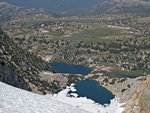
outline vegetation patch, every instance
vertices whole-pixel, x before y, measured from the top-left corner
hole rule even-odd
[[[94,75],[91,77],[88,78],[94,80],[100,77],[98,76],[100,75]]]

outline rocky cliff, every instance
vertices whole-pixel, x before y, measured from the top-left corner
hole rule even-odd
[[[55,73],[55,71],[48,63],[44,61],[39,57],[38,57],[27,50],[21,48],[19,44],[14,43],[8,35],[0,29],[0,81],[4,82],[10,85],[30,91],[41,94],[53,93],[62,88],[68,85],[84,78],[83,76],[79,75],[72,75],[66,74],[68,75],[63,75],[59,73]]]
[[[57,90],[60,88],[58,81],[54,80],[50,82],[47,81],[42,79],[44,77],[39,75],[39,73],[42,71],[54,72],[54,71],[50,65],[42,60],[42,59],[30,53],[26,50],[24,50],[12,41],[10,37],[0,29],[0,81],[1,81],[19,88],[25,89],[29,91],[31,91],[42,94],[55,92]],[[58,75],[62,77],[62,80],[64,77],[60,74]]]
[[[123,113],[150,113],[150,78],[149,78],[141,84],[137,90],[137,92],[133,95],[131,100],[127,103],[125,110],[124,109]]]

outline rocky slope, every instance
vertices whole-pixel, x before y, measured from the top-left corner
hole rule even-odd
[[[141,84],[138,88],[136,93],[132,96],[132,99],[128,102],[124,111],[122,112],[125,113],[150,113],[150,78],[149,78]]]
[[[56,91],[60,88],[64,87],[68,84],[70,84],[70,81],[75,82],[73,81],[78,80],[78,77],[79,76],[74,76],[76,77],[69,75],[69,76],[60,74],[56,74],[52,73],[55,72],[49,64],[45,62],[40,58],[30,53],[26,50],[24,50],[19,46],[13,42],[9,36],[0,29],[0,81],[1,81],[19,88],[26,89],[26,90],[41,94],[52,93]],[[40,72],[46,72],[44,71],[50,72],[52,72],[47,74]],[[79,77],[79,78],[83,78],[81,77]]]
[[[40,81],[40,78],[37,76],[40,70],[46,70],[53,71],[51,67],[40,59],[26,51],[22,49],[13,42],[10,37],[5,34],[1,29],[0,31],[0,81],[2,81],[9,84],[23,89],[30,90],[34,90],[34,89],[30,87],[34,84],[36,89],[40,91],[43,89],[44,85],[45,84],[41,83],[45,81]]]

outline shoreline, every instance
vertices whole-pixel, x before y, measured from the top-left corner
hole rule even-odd
[[[114,95],[118,97],[119,98],[121,103],[125,103],[129,100],[130,100],[133,95],[134,95],[137,90],[137,89],[141,83],[145,80],[145,77],[129,78],[108,78],[107,76],[99,75],[100,76],[96,79],[95,79],[99,84],[101,86],[105,88],[109,91]],[[113,80],[117,80],[113,83],[112,85]],[[108,80],[106,83],[103,81]]]
[[[128,100],[130,100],[133,95],[136,91],[138,87],[142,82],[145,78],[145,76],[138,77],[136,78],[131,78],[125,77],[127,78],[121,78],[120,76],[120,78],[108,76],[102,75],[104,74],[97,71],[101,70],[110,71],[111,69],[111,67],[101,66],[96,66],[94,70],[89,74],[85,76],[80,74],[72,74],[74,76],[82,76],[83,78],[79,80],[78,78],[79,82],[80,81],[84,79],[89,79],[94,80],[102,87],[106,89],[112,93],[112,94],[118,98],[120,99],[118,100],[120,103],[124,103],[123,106],[125,106],[125,102],[126,104]],[[70,77],[69,76],[70,74],[66,73],[62,73],[62,75]],[[67,87],[70,84],[66,84]],[[97,76],[95,79],[94,76]],[[75,82],[76,81],[72,82],[75,83]],[[94,73],[95,72],[97,73]]]
[[[111,110],[111,113],[121,113],[124,109],[126,107],[121,107],[124,106],[125,103],[121,103],[119,102],[119,98],[115,97],[116,98],[112,99],[110,104],[105,104],[103,105],[96,103],[92,100],[85,97],[75,97],[77,96],[72,97],[68,97],[67,94],[69,91],[73,90],[73,91],[75,90],[74,85],[75,84],[70,84],[72,85],[65,87],[67,88],[63,90],[59,93],[54,95],[55,98],[63,102],[66,102],[71,104],[71,105],[79,107],[80,109],[87,110],[93,113],[106,112],[110,112]]]

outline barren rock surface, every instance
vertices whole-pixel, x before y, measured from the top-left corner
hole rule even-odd
[[[137,92],[133,95],[131,100],[127,103],[125,110],[124,109],[123,113],[150,113],[150,79],[148,79],[142,83],[138,88]]]

